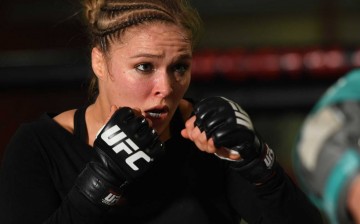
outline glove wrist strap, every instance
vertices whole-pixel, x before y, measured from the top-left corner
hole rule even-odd
[[[121,197],[124,186],[127,185],[127,182],[123,182],[121,185],[117,186],[113,184],[106,180],[106,178],[102,175],[103,171],[99,163],[89,163],[79,176],[76,181],[75,186],[82,194],[92,202],[102,207],[109,208],[117,204]]]
[[[241,173],[243,177],[247,179],[251,182],[257,185],[263,184],[273,177],[275,173],[274,172],[274,167],[276,163],[276,160],[275,155],[272,149],[267,146],[267,144],[260,144],[261,150],[260,156],[257,158],[245,164],[241,161],[237,162],[232,162],[231,167],[235,170]]]

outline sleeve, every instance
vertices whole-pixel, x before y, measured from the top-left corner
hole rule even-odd
[[[99,220],[103,212],[94,205],[75,190],[71,190],[67,196],[62,200],[58,193],[39,150],[40,144],[36,141],[36,137],[29,125],[23,125],[17,131],[10,141],[6,149],[4,158],[0,172],[0,223],[4,224],[15,223],[39,224],[40,223],[64,224],[75,223],[79,224],[84,223],[101,223]]]
[[[233,170],[229,169],[228,178],[228,195],[231,205],[242,218],[249,223],[275,224],[289,224],[301,224],[305,223],[310,224],[318,224],[323,223],[322,217],[317,209],[284,171],[279,164],[276,164],[276,173],[274,177],[264,184],[260,186],[255,186],[243,179],[240,174]]]

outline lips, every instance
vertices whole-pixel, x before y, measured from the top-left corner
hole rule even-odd
[[[158,106],[160,107],[156,107],[145,111],[146,117],[149,118],[156,119],[165,118],[163,117],[167,116],[169,109],[167,106]]]

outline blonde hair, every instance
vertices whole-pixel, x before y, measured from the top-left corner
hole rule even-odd
[[[83,0],[84,14],[86,25],[87,25],[91,42],[91,47],[97,47],[105,53],[109,50],[109,46],[116,41],[121,41],[122,35],[127,28],[147,23],[158,22],[172,23],[184,29],[187,33],[193,49],[198,42],[200,38],[202,30],[202,21],[197,11],[185,0]],[[89,91],[91,101],[95,100],[98,94],[98,82],[97,77],[93,75],[90,82]]]

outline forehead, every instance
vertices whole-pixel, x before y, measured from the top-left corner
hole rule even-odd
[[[134,47],[139,47],[147,45],[160,44],[171,44],[175,46],[179,46],[191,48],[191,42],[188,33],[182,28],[174,24],[168,23],[158,22],[156,23],[148,23],[142,24],[126,29],[121,35],[118,41],[115,41],[111,44],[115,47],[126,46],[134,46],[131,44],[135,44]]]

